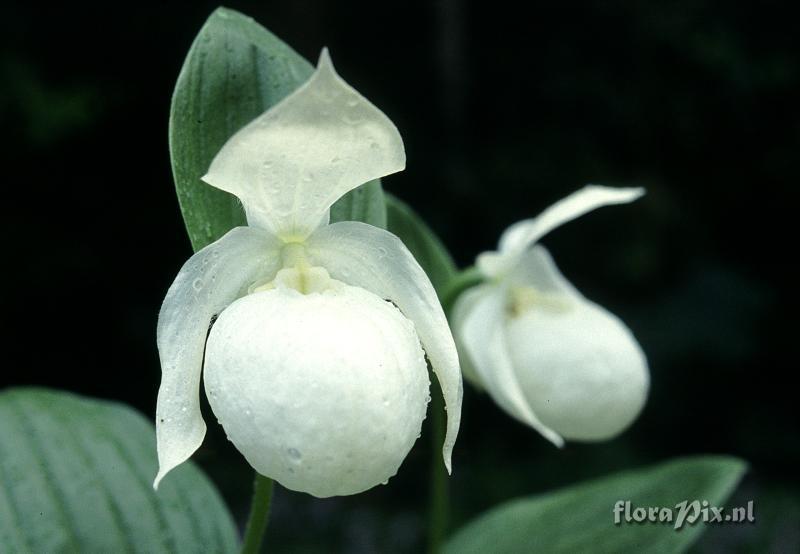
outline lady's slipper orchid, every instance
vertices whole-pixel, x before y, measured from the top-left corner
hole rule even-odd
[[[157,407],[158,481],[200,447],[206,428],[200,412],[199,389],[202,369],[208,401],[229,438],[256,470],[290,488],[320,497],[358,493],[386,481],[394,474],[419,435],[430,397],[426,354],[441,386],[449,414],[443,453],[448,470],[460,419],[462,384],[454,341],[430,280],[400,240],[389,232],[360,222],[329,223],[329,208],[340,196],[366,182],[404,169],[405,152],[398,130],[384,114],[338,77],[325,49],[314,74],[302,87],[235,134],[220,150],[203,181],[236,195],[244,206],[249,226],[234,229],[187,260],[167,294],[159,316],[158,343],[163,372]]]
[[[546,249],[537,243],[545,234],[564,223],[600,206],[631,202],[643,194],[642,189],[619,189],[597,186],[588,186],[552,206],[536,218],[519,222],[508,228],[501,237],[498,251],[479,254],[476,265],[487,282],[461,294],[454,308],[453,319],[465,377],[488,392],[498,405],[513,417],[531,426],[559,447],[565,439],[591,441],[609,439],[624,430],[637,416],[644,404],[649,384],[646,358],[630,331],[617,317],[584,297],[561,275]]]

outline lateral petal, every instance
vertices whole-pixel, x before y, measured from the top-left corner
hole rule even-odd
[[[399,133],[388,117],[339,77],[332,64],[328,52],[324,48],[315,73],[303,86],[232,136],[216,156],[203,180],[211,185],[236,195],[244,205],[249,224],[262,227],[287,240],[302,240],[327,219],[330,206],[347,192],[371,180],[402,170],[405,166],[405,150]]]
[[[483,285],[487,290],[474,302],[459,328],[460,341],[470,359],[482,385],[499,406],[511,416],[532,427],[557,446],[563,446],[563,440],[560,435],[540,421],[527,401],[518,381],[509,353],[505,325],[505,312],[508,293],[505,286],[493,285]]]
[[[154,482],[154,489],[169,471],[187,459],[201,445],[206,429],[200,412],[199,387],[206,338],[211,320],[235,299],[245,293],[248,286],[258,279],[276,273],[278,266],[280,241],[262,230],[246,227],[237,227],[195,254],[184,264],[167,293],[159,314],[157,333],[157,341],[162,370],[162,379],[157,401],[156,423],[159,470]]]
[[[331,276],[348,284],[361,287],[396,304],[406,317],[412,321],[441,387],[447,410],[447,430],[442,452],[446,467],[451,471],[451,457],[460,424],[463,387],[455,343],[442,308],[429,278],[399,238],[385,230],[362,223],[346,221],[320,228],[308,240],[308,253],[313,262],[325,268]]]
[[[464,342],[464,325],[475,306],[481,299],[492,291],[494,285],[488,284],[481,284],[468,289],[459,295],[453,306],[450,316],[451,326],[458,350],[460,365],[463,377],[480,391],[485,389],[478,372],[475,368],[475,363]]]

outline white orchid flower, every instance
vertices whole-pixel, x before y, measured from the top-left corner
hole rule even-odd
[[[159,467],[154,486],[201,445],[206,429],[198,402],[201,369],[210,406],[232,442],[258,472],[291,489],[322,497],[357,493],[387,481],[395,473],[419,435],[430,397],[426,355],[441,386],[449,418],[443,454],[448,471],[460,420],[462,384],[455,343],[430,280],[401,241],[389,232],[360,222],[329,223],[329,208],[338,198],[363,183],[405,169],[404,145],[395,126],[385,115],[339,77],[324,49],[315,73],[302,87],[235,134],[220,150],[203,181],[236,195],[244,206],[249,226],[236,228],[186,261],[168,292],[159,315],[158,344],[163,374],[157,402],[157,440]]]
[[[637,416],[644,405],[649,385],[649,376],[645,356],[629,329],[613,314],[582,296],[559,272],[546,249],[537,243],[543,236],[560,225],[601,206],[631,202],[643,194],[643,189],[588,186],[549,207],[536,218],[519,222],[508,228],[501,237],[498,251],[482,253],[477,259],[477,268],[487,281],[463,293],[454,306],[453,323],[465,377],[478,387],[485,389],[500,407],[513,417],[529,425],[558,446],[563,446],[564,439],[590,441],[605,440],[623,431]]]

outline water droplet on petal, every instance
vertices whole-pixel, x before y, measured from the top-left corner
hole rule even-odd
[[[297,449],[293,448],[288,448],[287,453],[292,461],[297,462],[298,462],[302,459],[302,455]]]
[[[193,281],[192,286],[194,290],[199,292],[202,289],[203,285],[203,280],[199,278],[198,278]]]

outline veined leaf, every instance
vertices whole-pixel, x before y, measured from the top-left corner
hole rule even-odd
[[[213,485],[191,462],[185,462],[155,493],[151,484],[157,469],[155,435],[152,425],[135,411],[122,405],[44,389],[22,388],[0,392],[0,552],[139,552],[143,553],[210,552],[235,552],[238,548],[237,534],[232,519]]]
[[[676,520],[660,523],[625,521],[624,504],[619,526],[614,523],[614,507],[617,502],[631,501],[630,511],[640,507],[662,507],[672,509],[674,517],[678,515],[677,504],[684,501],[707,501],[710,506],[721,507],[738,483],[746,468],[744,461],[733,458],[708,456],[674,460],[642,470],[629,471],[546,494],[510,501],[483,514],[457,532],[443,549],[446,554],[546,552],[551,553],[596,552],[683,552],[699,537],[705,525],[700,522],[674,529]]]
[[[312,65],[282,41],[250,18],[232,10],[219,7],[207,20],[192,45],[178,77],[172,100],[169,127],[169,138],[172,166],[176,189],[186,228],[195,251],[216,240],[233,227],[245,224],[244,212],[238,199],[201,181],[213,158],[227,140],[238,130],[284,98],[307,80],[313,71]],[[332,221],[353,219],[384,227],[386,219],[380,181],[373,181],[349,193],[332,208]]]

